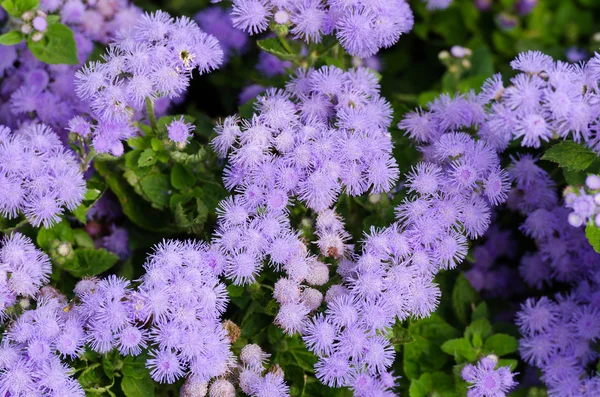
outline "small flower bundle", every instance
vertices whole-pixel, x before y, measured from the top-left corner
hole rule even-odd
[[[115,155],[121,155],[124,149],[121,140],[131,137],[135,132],[132,125],[133,114],[143,111],[146,99],[153,102],[160,98],[174,99],[183,94],[188,85],[193,71],[197,70],[202,74],[210,71],[221,65],[223,58],[223,53],[216,39],[200,30],[196,23],[186,17],[172,18],[165,12],[159,11],[140,17],[133,28],[119,32],[116,39],[109,47],[101,62],[91,62],[76,73],[75,83],[77,96],[91,105],[91,115],[97,122],[80,120],[70,127],[72,131],[84,136],[92,134],[94,148],[99,152],[109,152]]]
[[[147,337],[151,358],[146,362],[154,380],[161,383],[172,383],[181,377],[190,376],[195,382],[206,383],[212,379],[225,374],[232,363],[233,358],[227,333],[220,320],[228,301],[225,285],[219,281],[218,277],[223,271],[222,255],[204,243],[189,241],[181,242],[170,239],[158,245],[144,266],[146,272],[139,287],[131,301],[135,308],[136,316],[142,323],[149,323],[150,327]]]
[[[65,150],[61,141],[51,128],[42,124],[29,124],[14,132],[4,126],[0,126],[0,215],[9,219],[17,218],[21,212],[34,227],[50,227],[59,221],[64,207],[73,211],[82,201],[87,188],[78,164],[73,156]]]
[[[17,302],[17,297],[34,297],[42,286],[48,282],[51,272],[51,265],[49,257],[44,253],[35,247],[32,241],[18,232],[4,237],[0,243],[0,322],[5,319],[6,310],[12,306]]]
[[[352,1],[328,0],[324,1],[318,0],[234,0],[231,14],[234,26],[250,34],[265,32],[271,23],[288,26],[294,38],[310,43],[319,43],[324,35],[331,35],[335,34],[341,44],[351,55],[366,58],[375,54],[382,48],[390,47],[399,40],[400,35],[410,31],[414,23],[414,17],[411,9],[405,0],[389,0],[385,1],[373,0]]]
[[[567,208],[571,208],[573,210],[569,215],[569,223],[574,227],[579,227],[591,221],[600,228],[600,176],[596,175],[589,175],[586,179],[585,186],[576,191],[572,188],[568,188],[565,192],[565,204]]]
[[[0,347],[0,394],[14,396],[36,395],[84,397],[85,393],[78,381],[72,378],[72,370],[62,359],[74,359],[84,352],[85,335],[82,321],[77,310],[71,311],[64,310],[67,304],[64,296],[57,297],[42,297],[37,299],[36,308],[26,311],[11,324],[2,336]]]
[[[242,348],[239,358],[241,362],[241,367],[239,375],[239,386],[241,390],[249,396],[254,397],[270,396],[285,397],[289,396],[289,388],[284,382],[283,378],[284,374],[280,367],[276,366],[268,371],[265,371],[265,361],[271,356],[264,352],[261,347],[255,344],[248,344]]]
[[[513,380],[514,374],[511,372],[509,367],[502,367],[496,368],[498,359],[494,356],[483,357],[476,365],[467,364],[462,370],[461,373],[463,379],[471,384],[466,397],[506,397],[509,391],[518,384]]]
[[[36,59],[23,43],[12,46],[0,46],[0,77],[4,77],[0,83],[0,123],[15,129],[24,122],[33,121],[41,122],[50,126],[62,137],[70,119],[89,110],[87,104],[75,95],[74,76],[80,65],[48,65]],[[49,0],[42,0],[36,13],[30,12],[25,13],[24,28],[33,32],[34,37],[41,39],[47,26],[46,13],[60,12],[60,20],[72,29],[77,46],[77,55],[80,63],[84,63],[94,49],[94,42],[108,43],[120,29],[132,27],[142,10],[124,0],[113,1]]]
[[[511,139],[521,140],[521,146],[539,148],[541,143],[557,137],[583,142],[595,151],[600,151],[600,136],[597,131],[600,120],[600,109],[597,105],[600,89],[598,83],[600,79],[600,54],[581,66],[554,60],[549,56],[537,51],[528,51],[521,54],[511,62],[511,67],[521,73],[510,79],[509,87],[504,87],[501,74],[497,74],[490,78],[482,85],[480,94],[471,93],[454,97],[444,94],[431,103],[428,111],[419,111],[409,114],[399,125],[415,140],[426,143],[437,139],[442,134],[464,128],[475,128],[479,136],[498,151],[504,151]]]

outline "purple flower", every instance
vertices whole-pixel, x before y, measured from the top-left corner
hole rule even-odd
[[[497,361],[496,357],[489,356],[481,359],[476,366],[469,364],[464,367],[461,372],[462,378],[466,381],[470,383],[469,390],[467,394],[470,397],[505,397],[510,389],[514,388],[517,384],[513,379],[514,374],[512,374],[509,367],[500,367],[496,369]]]

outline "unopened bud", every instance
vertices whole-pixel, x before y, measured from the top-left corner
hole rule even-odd
[[[189,377],[181,388],[180,391],[180,397],[206,397],[208,390],[208,386],[206,382],[200,382],[195,380],[191,377]]]
[[[444,50],[445,51],[441,51],[438,55],[438,58],[441,60],[445,60],[451,57],[449,52]]]
[[[289,20],[289,13],[283,10],[280,10],[275,13],[274,18],[275,22],[282,25],[287,23]]]
[[[23,13],[21,17],[22,20],[27,22],[32,20],[34,15],[33,16],[33,12],[29,11]]]
[[[461,62],[462,66],[466,69],[470,69],[471,67],[471,62],[467,59],[463,59]]]
[[[223,379],[218,379],[213,382],[210,388],[209,397],[235,397],[235,388],[232,383],[227,380]]]
[[[239,326],[230,320],[225,320],[222,324],[223,328],[226,330],[229,339],[232,344],[241,336],[241,330]]]
[[[44,36],[44,34],[40,32],[35,32],[31,37],[31,38],[33,42],[37,42],[41,41]]]
[[[22,26],[21,24],[20,31],[24,34],[29,34],[33,30],[31,25],[29,24],[23,24]]]

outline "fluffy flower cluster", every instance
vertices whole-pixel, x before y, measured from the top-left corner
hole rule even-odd
[[[235,117],[228,117],[217,129],[218,136],[212,141],[213,148],[222,156],[229,154],[229,164],[225,172],[224,181],[227,188],[239,190],[239,204],[253,212],[263,205],[274,211],[284,210],[290,197],[296,196],[312,210],[321,211],[333,205],[341,191],[353,196],[364,194],[370,189],[374,193],[390,190],[398,176],[398,169],[391,152],[392,148],[391,137],[387,130],[391,122],[392,111],[388,102],[379,95],[379,85],[376,77],[369,69],[361,68],[346,72],[331,66],[315,70],[299,70],[283,91],[272,89],[257,99],[256,112],[251,118],[240,123]]]
[[[131,301],[132,290],[128,288],[129,282],[114,275],[102,280],[92,279],[84,279],[77,284],[75,292],[81,303],[81,316],[85,321],[86,326],[87,342],[92,350],[102,354],[107,353],[116,347],[122,355],[138,355],[146,345],[147,337],[144,330],[135,323],[135,308]]]
[[[373,230],[365,236],[361,254],[341,261],[337,270],[343,281],[343,285],[335,285],[328,290],[326,317],[317,316],[306,326],[304,337],[308,347],[320,357],[316,367],[316,376],[329,386],[351,386],[357,396],[366,396],[374,390],[381,395],[387,395],[385,389],[395,384],[384,376],[394,360],[394,351],[389,341],[380,334],[398,319],[403,320],[411,316],[419,318],[428,316],[437,306],[441,290],[432,280],[440,269],[453,268],[464,259],[468,250],[467,238],[477,238],[487,230],[490,220],[490,207],[505,201],[508,188],[507,174],[500,169],[497,154],[483,142],[477,141],[462,133],[445,134],[438,142],[423,149],[429,162],[419,163],[407,177],[409,198],[397,208],[398,222],[383,230]]]
[[[389,47],[396,43],[401,35],[411,30],[414,23],[414,15],[405,0],[389,0],[385,1],[373,0],[352,1],[328,0],[234,0],[231,13],[234,26],[251,34],[255,34],[266,31],[270,23],[288,26],[293,37],[309,43],[319,43],[324,35],[335,35],[341,44],[351,55],[366,58],[377,53],[381,47]]]
[[[206,383],[211,379],[225,374],[232,363],[233,358],[227,333],[220,321],[220,316],[225,310],[228,300],[225,285],[219,282],[218,276],[224,272],[224,259],[221,253],[205,244],[193,241],[180,242],[171,240],[158,245],[144,266],[146,272],[133,299],[137,318],[150,326],[148,337],[151,358],[146,362],[153,379],[162,383],[172,383],[183,376],[190,376],[195,382]]]
[[[600,93],[598,82],[600,78],[600,54],[587,63],[578,65],[555,61],[550,57],[537,51],[530,51],[521,54],[510,63],[513,69],[522,72],[511,79],[509,87],[504,87],[501,74],[494,75],[484,83],[479,94],[458,95],[454,97],[443,95],[430,104],[428,111],[419,111],[411,113],[399,126],[406,129],[412,138],[420,142],[433,142],[444,133],[463,127],[475,128],[480,138],[498,150],[504,150],[512,139],[520,139],[522,147],[540,148],[541,143],[556,137],[565,139],[569,137],[578,142],[583,142],[596,151],[600,151],[600,140],[599,127],[600,109],[597,105]]]
[[[51,272],[51,266],[49,257],[44,253],[36,248],[30,239],[19,233],[14,233],[3,238],[1,242],[0,255],[0,320],[4,320],[7,309],[13,306],[17,301],[17,297],[34,297],[42,286],[49,281],[49,277]]]
[[[573,282],[587,276],[600,265],[600,259],[588,242],[583,229],[570,227],[567,220],[570,212],[560,204],[555,189],[555,185],[546,172],[535,164],[535,158],[525,155],[514,159],[508,170],[515,187],[509,195],[508,207],[521,213],[527,217],[519,229],[526,235],[535,240],[538,250],[522,257],[519,269],[522,277],[526,284],[532,287],[539,288],[550,283],[552,279],[562,282]]]
[[[573,188],[567,189],[565,196],[565,207],[573,209],[568,218],[569,224],[575,227],[579,227],[592,221],[595,226],[600,227],[600,176],[596,175],[589,175],[586,179],[585,186],[576,191]]]
[[[72,211],[82,202],[86,189],[85,181],[77,163],[72,155],[66,152],[60,139],[51,128],[42,124],[29,124],[14,132],[5,126],[0,126],[0,215],[8,219],[16,218],[21,212],[33,226],[49,227],[59,221],[64,207]]]
[[[568,219],[569,211],[558,203],[554,187],[547,173],[535,165],[535,158],[525,156],[514,160],[509,172],[516,186],[509,199],[509,206],[526,214],[526,219],[519,229],[535,241],[539,251],[524,256],[519,269],[525,282],[531,286],[539,289],[554,281],[573,285],[571,292],[557,295],[552,299],[548,297],[530,298],[522,305],[516,321],[523,336],[520,342],[521,357],[530,364],[541,369],[543,382],[549,387],[549,395],[559,397],[594,396],[600,393],[600,377],[588,374],[588,365],[597,361],[598,353],[592,348],[600,336],[600,295],[599,291],[600,257],[589,244],[582,229],[569,226]]]
[[[2,336],[2,343],[0,343],[0,394],[12,396],[40,395],[49,396],[85,396],[85,392],[77,381],[71,377],[72,370],[60,359],[74,359],[82,352],[85,339],[83,326],[77,311],[64,310],[66,303],[64,296],[56,298],[48,297],[38,297],[36,309],[24,311]]]
[[[513,379],[513,375],[508,367],[500,367],[496,369],[497,364],[497,360],[495,356],[489,356],[481,359],[476,366],[469,364],[464,367],[461,372],[462,378],[471,384],[466,397],[506,397],[510,389],[514,388],[517,384]]]
[[[269,358],[269,354],[265,353],[257,344],[249,344],[243,347],[240,353],[241,368],[239,375],[239,386],[241,390],[249,396],[254,397],[270,396],[285,397],[289,396],[289,388],[284,382],[283,378],[284,374],[280,367],[277,366],[272,370],[265,372],[265,361]],[[227,396],[224,394],[219,394],[219,396]],[[231,397],[235,395],[231,393]]]
[[[161,10],[151,14],[144,14],[131,29],[121,31],[103,56],[103,62],[91,62],[76,73],[75,87],[78,97],[90,104],[92,117],[96,122],[77,117],[70,122],[69,130],[84,136],[93,135],[92,143],[98,152],[109,152],[115,155],[121,155],[124,149],[121,141],[135,134],[132,122],[135,113],[143,111],[146,100],[153,102],[159,98],[173,99],[180,96],[188,86],[193,69],[205,74],[222,64],[223,53],[214,37],[201,31],[197,24],[186,17],[172,18]]]
[[[90,40],[99,42],[103,44],[108,44],[115,34],[124,28],[128,28],[135,23],[141,12],[139,8],[131,4],[129,0],[95,0],[91,1],[81,0],[40,0],[40,9],[50,13],[58,13],[62,22],[68,25],[77,33],[79,33]]]
[[[73,81],[79,65],[47,65],[37,60],[27,48],[25,42],[15,46],[0,46],[0,93],[0,124],[4,124],[14,129],[23,123],[32,120],[42,122],[53,127],[62,137],[70,119],[75,116],[88,111],[88,105],[79,99],[75,93]],[[73,30],[76,41],[79,61],[84,62],[92,52],[94,47],[93,41],[108,42],[121,29],[132,26],[141,12],[137,7],[128,5],[128,0],[101,0],[95,1],[67,0],[41,0],[40,8],[48,12],[60,11],[61,20]]]

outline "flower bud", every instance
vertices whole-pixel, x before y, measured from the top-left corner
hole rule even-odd
[[[33,42],[37,42],[41,41],[44,36],[43,33],[39,32],[35,32],[31,37],[31,38]]]
[[[28,11],[24,13],[23,13],[21,17],[22,20],[28,22],[32,20],[34,16],[32,11]]]
[[[31,25],[29,24],[23,24],[22,26],[21,24],[20,31],[24,34],[29,34],[33,30]]]

